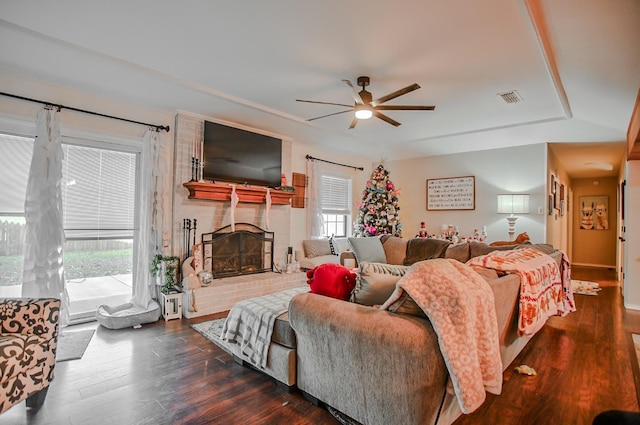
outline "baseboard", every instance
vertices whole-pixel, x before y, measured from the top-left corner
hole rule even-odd
[[[590,267],[603,268],[612,269],[616,270],[617,266],[615,265],[594,264],[588,263],[584,263],[572,262],[571,265],[574,266],[581,266]]]
[[[640,311],[640,305],[634,304],[623,303],[625,309],[632,310]]]

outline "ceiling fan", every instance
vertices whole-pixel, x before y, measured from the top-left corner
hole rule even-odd
[[[368,76],[361,76],[357,78],[357,85],[363,88],[358,92],[350,80],[343,79],[342,81],[351,88],[352,96],[355,102],[354,106],[345,104],[298,99],[296,101],[310,103],[332,105],[348,107],[349,109],[309,119],[311,121],[348,112],[355,111],[355,116],[348,129],[355,128],[359,119],[368,119],[374,116],[388,123],[397,127],[401,124],[388,116],[380,112],[388,110],[435,110],[435,106],[392,105],[384,105],[384,103],[420,88],[418,84],[413,84],[406,87],[383,96],[374,100],[371,93],[364,88],[370,84],[370,80]]]

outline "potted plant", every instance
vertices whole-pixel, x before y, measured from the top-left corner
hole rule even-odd
[[[168,294],[177,289],[175,287],[177,283],[178,274],[179,258],[175,256],[165,256],[161,254],[156,254],[152,260],[151,271],[152,276],[157,277],[157,284],[161,286],[160,291],[165,294]]]

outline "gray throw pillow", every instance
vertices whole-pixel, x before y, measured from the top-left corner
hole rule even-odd
[[[303,240],[303,246],[305,257],[310,258],[326,255],[331,255],[331,249],[330,244],[328,239],[319,239],[315,240]]]
[[[378,305],[382,305],[391,295],[395,289],[397,283],[406,273],[410,266],[396,265],[390,265],[382,263],[366,263],[359,263],[355,289],[353,290],[351,300],[356,303],[369,306]]]
[[[380,263],[386,263],[386,255],[382,243],[378,237],[350,237],[349,242],[355,255],[358,264],[361,264],[365,262]]]

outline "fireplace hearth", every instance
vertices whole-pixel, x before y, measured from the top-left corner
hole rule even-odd
[[[212,273],[214,279],[218,278],[251,274],[268,272],[272,270],[273,262],[273,255],[274,233],[248,223],[237,223],[233,232],[230,225],[220,228],[212,233],[202,233],[203,269]]]

